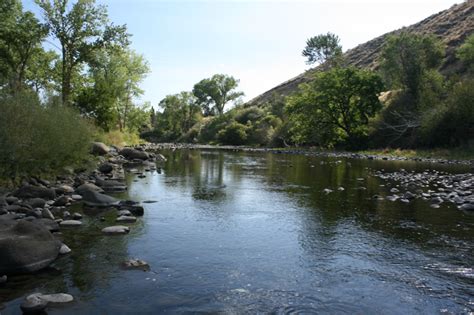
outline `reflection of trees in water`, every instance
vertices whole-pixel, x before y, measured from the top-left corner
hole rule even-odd
[[[349,226],[366,231],[381,234],[389,239],[407,240],[420,246],[426,246],[427,241],[434,244],[441,238],[450,237],[454,242],[472,240],[471,232],[458,227],[459,222],[473,222],[473,218],[455,209],[432,209],[424,200],[414,200],[407,204],[397,201],[377,200],[376,195],[383,197],[391,195],[389,183],[369,175],[371,171],[384,168],[391,171],[400,169],[400,163],[387,161],[369,161],[354,159],[344,159],[324,158],[309,158],[304,156],[280,155],[268,155],[267,156],[267,170],[262,175],[268,186],[286,194],[300,206],[301,242],[302,246],[315,255],[320,255],[320,245],[326,244],[327,249],[340,232]],[[416,164],[403,164],[406,169],[420,171],[427,167]],[[325,188],[334,190],[330,193],[324,193]],[[344,191],[339,191],[337,187],[343,187]]]
[[[224,152],[218,151],[209,151],[211,152],[192,150],[180,150],[173,152],[168,152],[168,161],[165,167],[165,176],[178,179],[178,184],[185,188],[189,188],[193,191],[192,196],[198,200],[220,200],[229,199],[228,190],[225,181],[228,172],[232,172],[232,168],[226,169]]]

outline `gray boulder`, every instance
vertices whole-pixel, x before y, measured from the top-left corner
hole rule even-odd
[[[101,193],[105,191],[104,190],[96,185],[91,183],[85,183],[76,188],[76,193],[80,195],[87,191],[93,191]]]
[[[57,258],[61,243],[55,239],[51,233],[43,226],[22,220],[15,221],[7,220],[0,220],[0,274],[9,274],[34,272],[46,267]]]
[[[108,207],[117,205],[119,202],[118,200],[110,196],[100,193],[93,191],[84,191],[82,195],[84,204],[91,207]]]
[[[56,197],[56,193],[54,189],[44,188],[46,187],[36,186],[26,185],[19,188],[16,192],[15,190],[14,196],[25,199],[32,198],[42,198],[48,200],[54,199]]]
[[[45,218],[40,218],[42,219],[38,219],[31,222],[38,225],[39,225],[47,229],[48,231],[53,232],[59,231],[59,226],[57,222],[53,220]]]
[[[109,154],[110,149],[108,146],[101,142],[93,142],[92,145],[91,149],[91,153],[95,155],[106,155],[108,152]]]
[[[44,199],[40,198],[33,198],[27,201],[28,206],[29,205],[33,208],[43,208],[45,206],[46,202]]]
[[[110,163],[105,163],[101,164],[98,168],[98,169],[101,173],[108,174],[112,172],[113,170],[113,165]]]
[[[119,154],[125,157],[126,159],[131,160],[137,159],[140,160],[145,160],[149,159],[149,155],[147,152],[141,151],[131,148],[123,148],[123,149],[119,151]]]

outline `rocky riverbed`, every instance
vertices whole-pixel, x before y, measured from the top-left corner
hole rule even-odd
[[[106,227],[101,230],[104,235],[127,234],[139,217],[144,214],[144,208],[138,201],[117,199],[109,194],[127,190],[125,179],[125,170],[139,165],[145,172],[157,170],[157,162],[165,162],[163,155],[147,152],[143,147],[117,149],[101,143],[93,143],[91,151],[97,158],[97,167],[91,171],[76,171],[71,169],[65,174],[52,181],[32,177],[24,181],[19,188],[0,194],[0,285],[8,284],[8,277],[26,273],[33,273],[47,267],[60,256],[75,250],[62,243],[61,238],[63,229],[77,229],[77,233],[81,233],[80,228],[83,217],[90,213],[96,214],[113,209],[116,213],[116,225]],[[24,313],[33,313],[42,311],[51,304],[59,304],[71,302],[74,298],[64,294],[48,295],[36,294],[27,296],[21,308]]]

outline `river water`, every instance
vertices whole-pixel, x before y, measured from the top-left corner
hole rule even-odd
[[[145,216],[132,226],[130,234],[123,236],[102,236],[99,229],[114,222],[115,212],[86,216],[82,228],[64,231],[64,241],[73,251],[71,255],[58,259],[53,268],[33,276],[12,277],[6,287],[0,288],[0,302],[5,303],[1,314],[20,314],[19,305],[26,294],[35,292],[50,293],[65,292],[75,296],[75,302],[67,306],[47,308],[49,314],[184,314],[188,313],[257,314],[467,314],[474,312],[474,214],[460,211],[453,205],[443,204],[437,209],[431,208],[428,202],[420,199],[408,203],[375,199],[374,195],[387,196],[398,183],[385,181],[372,175],[378,170],[393,171],[401,169],[420,171],[432,169],[435,165],[411,162],[326,158],[282,154],[187,150],[163,152],[168,159],[159,172],[146,173],[145,179],[132,174],[127,175],[129,191],[119,197],[154,203],[145,203]],[[128,258],[140,258],[150,263],[151,271],[122,270],[119,263]],[[439,171],[466,172],[462,167],[436,166]],[[106,217],[106,223],[99,220],[101,215]]]

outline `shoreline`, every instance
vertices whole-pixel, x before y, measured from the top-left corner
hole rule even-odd
[[[148,151],[154,151],[166,149],[171,150],[183,149],[194,150],[220,150],[229,151],[252,152],[282,154],[301,155],[319,157],[348,158],[357,159],[396,161],[408,161],[439,164],[448,165],[461,165],[470,166],[474,171],[474,158],[470,159],[453,159],[437,157],[426,157],[416,156],[412,157],[388,155],[389,154],[373,154],[360,152],[338,151],[328,151],[309,148],[299,148],[295,147],[283,148],[259,148],[244,146],[236,146],[226,145],[222,146],[216,145],[179,143],[149,143],[141,146]]]

